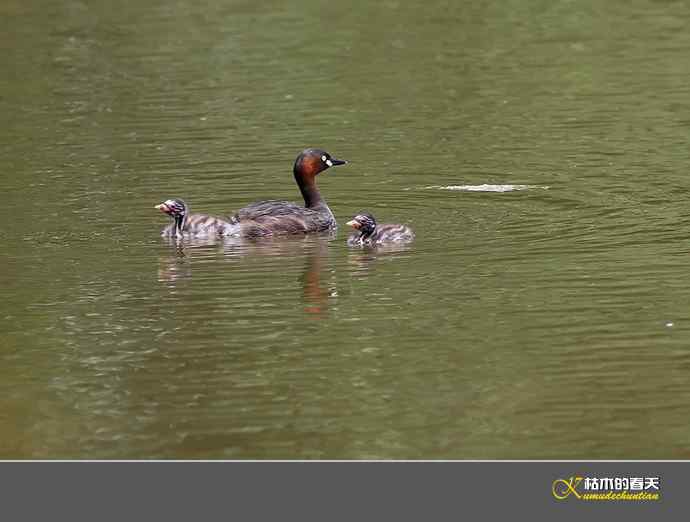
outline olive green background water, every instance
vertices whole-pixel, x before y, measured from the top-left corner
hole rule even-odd
[[[324,2],[164,1],[6,1],[0,7],[0,458],[461,458],[690,458],[690,177],[690,6],[681,2],[653,1]],[[336,236],[247,243],[167,243],[158,236],[166,221],[152,206],[171,196],[184,197],[195,210],[219,215],[264,198],[300,199],[290,171],[295,155],[305,146],[320,146],[352,163],[319,176],[320,186],[341,225]],[[419,239],[408,249],[378,252],[347,249],[344,221],[363,208],[385,221],[411,224]]]

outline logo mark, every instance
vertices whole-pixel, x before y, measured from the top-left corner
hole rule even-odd
[[[552,493],[555,498],[559,500],[563,500],[567,498],[572,494],[580,500],[581,496],[576,489],[577,487],[583,479],[583,477],[577,477],[571,476],[569,480],[559,479],[554,480],[552,484]]]
[[[561,501],[571,497],[584,501],[658,501],[661,497],[661,477],[623,476],[604,476],[585,477],[573,475],[566,479],[558,478],[552,482],[552,494],[555,499]]]

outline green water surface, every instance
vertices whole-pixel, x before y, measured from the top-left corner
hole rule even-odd
[[[380,459],[689,458],[690,454],[690,216],[688,209],[690,120],[690,5],[668,1],[506,1],[262,2],[203,0],[80,1],[6,0],[0,10],[0,458],[295,458]],[[184,197],[195,210],[219,215],[264,198],[300,200],[290,169],[297,152],[315,145],[351,162],[319,176],[320,187],[341,225],[336,236],[271,241],[168,244],[158,236],[166,221],[152,206],[172,196]],[[374,252],[347,248],[344,223],[359,210],[372,211],[382,222],[407,223],[418,238],[408,249]]]

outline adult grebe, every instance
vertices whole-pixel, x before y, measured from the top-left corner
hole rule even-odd
[[[293,173],[297,184],[304,199],[304,207],[285,201],[270,200],[253,203],[237,211],[230,219],[230,223],[236,224],[250,221],[260,225],[262,233],[268,231],[271,235],[307,233],[330,230],[337,227],[335,217],[317,188],[315,179],[318,174],[334,166],[346,164],[346,161],[333,158],[329,153],[323,150],[310,148],[301,152],[294,162]]]

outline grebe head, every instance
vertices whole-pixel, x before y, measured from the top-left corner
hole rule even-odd
[[[188,212],[188,208],[184,201],[175,197],[174,199],[169,199],[164,202],[160,204],[155,206],[155,208],[168,215],[174,218],[184,218]]]
[[[313,177],[325,170],[333,166],[342,165],[347,163],[347,161],[334,158],[327,152],[320,149],[310,148],[301,152],[296,159],[293,170],[296,176],[306,176]]]
[[[347,225],[361,232],[365,237],[373,233],[376,227],[376,221],[372,214],[362,212],[355,216],[351,221],[347,222]]]

